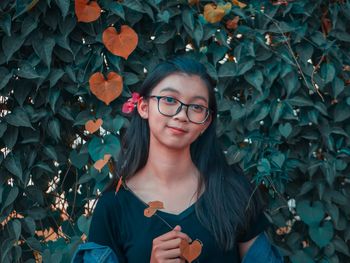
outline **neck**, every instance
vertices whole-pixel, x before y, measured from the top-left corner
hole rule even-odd
[[[175,149],[170,149],[166,147],[150,147],[148,159],[146,164],[143,169],[143,173],[152,180],[159,185],[169,188],[175,185],[179,185],[180,182],[183,183],[193,179],[197,180],[199,176],[198,171],[193,162],[191,158],[190,152],[190,148],[183,149],[179,150]]]

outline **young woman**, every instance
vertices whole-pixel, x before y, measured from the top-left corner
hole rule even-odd
[[[140,98],[133,113],[130,125],[123,139],[121,152],[116,163],[117,171],[111,184],[98,200],[91,223],[88,240],[95,243],[108,246],[117,254],[119,262],[139,263],[201,262],[210,262],[231,263],[240,262],[256,238],[267,227],[267,222],[261,211],[259,203],[248,181],[237,167],[231,167],[227,164],[216,137],[216,127],[217,107],[213,84],[203,65],[192,59],[183,57],[178,57],[158,65],[146,78],[140,90]],[[122,185],[116,193],[115,189],[120,178]],[[160,201],[155,208],[149,202]]]

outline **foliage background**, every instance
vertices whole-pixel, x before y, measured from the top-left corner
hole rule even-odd
[[[174,54],[188,52],[205,64],[211,76],[218,80],[217,93],[220,108],[218,134],[230,163],[238,163],[254,181],[269,193],[269,216],[273,224],[269,232],[275,243],[280,246],[288,262],[349,262],[350,216],[349,158],[350,154],[350,88],[350,1],[333,0],[287,1],[252,1],[240,2],[236,1],[126,0],[122,1],[104,0],[98,1],[103,11],[97,20],[89,23],[77,22],[73,0],[1,0],[0,6],[0,212],[0,262],[68,262],[77,246],[87,233],[92,211],[93,201],[108,181],[113,165],[111,161],[99,173],[92,165],[107,152],[115,157],[118,151],[120,136],[128,125],[128,118],[121,114],[122,105],[138,87],[145,76],[145,70],[150,70],[161,60]],[[102,32],[110,25],[117,27],[128,25],[136,31],[139,39],[136,50],[126,59],[111,54],[102,43]],[[123,93],[108,106],[91,94],[88,80],[93,73],[115,71],[123,77]],[[103,118],[103,127],[93,134],[88,133],[84,126],[86,121]],[[214,3],[219,4],[206,7],[209,13],[204,16],[204,6]]]

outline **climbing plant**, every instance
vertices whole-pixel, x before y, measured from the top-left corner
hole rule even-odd
[[[216,92],[219,108],[217,135],[222,143],[228,163],[240,165],[255,184],[269,195],[267,216],[272,223],[268,234],[281,249],[287,262],[299,263],[324,262],[348,262],[350,258],[349,248],[350,230],[350,144],[349,140],[350,128],[350,2],[343,0],[202,1],[198,0],[103,0],[99,1],[79,0],[1,0],[0,5],[0,155],[0,262],[69,262],[77,246],[86,239],[96,198],[105,187],[114,168],[114,162],[120,147],[120,139],[129,123],[128,113],[143,79],[159,62],[174,55],[187,53],[203,63],[211,77],[217,81]]]

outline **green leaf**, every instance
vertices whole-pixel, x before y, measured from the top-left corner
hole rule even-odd
[[[120,147],[120,143],[118,139],[118,138],[111,134],[109,134],[103,138],[95,137],[90,141],[88,147],[88,151],[93,161],[97,161],[98,160],[103,159],[105,154],[110,154],[113,156],[112,157],[116,158],[117,154],[119,151]]]
[[[203,31],[203,27],[201,23],[197,21],[196,23],[196,27],[193,33],[193,36],[195,40],[198,47],[200,47],[200,44],[203,37],[204,32]]]
[[[3,136],[2,139],[7,147],[10,149],[12,149],[16,143],[17,142],[18,134],[18,129],[17,127],[9,126],[8,127]]]
[[[17,0],[16,3],[16,12],[12,20],[14,20],[19,16],[27,12],[35,6],[39,1],[37,0]]]
[[[321,69],[320,72],[324,82],[325,82],[325,84],[329,83],[329,82],[333,81],[333,80],[335,76],[335,69],[333,65],[334,64],[328,63],[324,63],[321,65]]]
[[[282,168],[283,165],[285,161],[285,155],[279,152],[275,153],[271,156],[271,163],[275,165],[276,167],[281,168]]]
[[[144,11],[143,6],[139,0],[131,0],[127,1],[123,1],[122,4],[124,6],[131,9],[132,10],[136,11],[137,12],[143,13]]]
[[[140,81],[137,75],[133,73],[129,72],[124,72],[124,75],[123,80],[125,85],[132,85],[138,83]]]
[[[46,210],[44,208],[40,207],[33,207],[29,209],[28,208],[27,212],[29,216],[35,220],[40,220],[44,219],[47,215]]]
[[[54,118],[50,120],[48,124],[48,132],[51,137],[57,142],[61,139],[60,130],[60,123],[58,119]]]
[[[125,20],[125,13],[122,5],[116,2],[110,2],[109,4],[108,2],[107,8],[115,14],[120,17],[124,20]]]
[[[12,76],[12,73],[7,70],[9,69],[2,67],[0,67],[0,76],[2,76],[0,80],[0,90],[2,90],[8,83]]]
[[[339,94],[343,91],[345,86],[344,81],[337,77],[335,77],[332,83],[332,87],[333,95],[334,98],[337,98]],[[1,89],[1,85],[0,87]]]
[[[220,66],[218,73],[218,77],[235,77],[237,74],[237,64],[234,62],[227,62]]]
[[[44,146],[44,148],[43,153],[47,155],[47,156],[53,160],[58,160],[58,158],[55,148],[51,145],[46,145],[48,146]]]
[[[289,138],[287,137],[291,134],[292,130],[292,125],[288,122],[283,124],[281,123],[278,128],[280,132],[285,138]]]
[[[4,50],[4,54],[7,62],[9,62],[16,51],[18,51],[23,44],[25,39],[21,36],[15,35],[11,35],[13,36],[4,36],[2,40],[2,49]]]
[[[35,202],[42,206],[44,205],[44,199],[43,194],[41,189],[34,185],[30,185],[25,188],[25,192],[28,197],[29,198]]]
[[[41,59],[46,65],[48,67],[50,67],[52,56],[52,52],[54,47],[56,43],[54,39],[52,38],[46,37],[48,38],[40,39],[35,39],[32,44],[35,52]]]
[[[70,161],[76,168],[81,169],[87,164],[89,155],[84,153],[80,153],[78,154],[76,150],[72,150],[70,153],[69,158]]]
[[[1,212],[8,206],[12,204],[16,199],[18,195],[19,191],[18,187],[16,186],[12,186],[8,194],[2,207],[2,211]]]
[[[334,245],[336,250],[344,254],[345,255],[350,256],[349,247],[340,237],[336,236],[335,237],[332,242]]]
[[[7,14],[2,15],[1,19],[0,17],[0,28],[4,31],[7,36],[11,36],[11,18],[10,14],[7,13]]]
[[[36,70],[31,64],[26,61],[22,60],[24,61],[21,61],[19,68],[16,74],[20,77],[22,77],[28,79],[35,79],[41,77]]]
[[[35,250],[40,252],[41,250],[42,252],[42,247],[40,243],[37,239],[33,237],[30,237],[26,239],[26,241],[30,247],[31,248]]]
[[[31,16],[26,16],[23,21],[21,27],[21,31],[22,37],[26,37],[28,35],[35,29],[38,27],[38,19]]]
[[[77,220],[79,230],[87,236],[88,236],[90,224],[92,218],[91,216],[87,218],[85,215],[81,215],[78,219],[78,222]]]
[[[159,21],[162,21],[168,24],[169,22],[170,17],[170,13],[166,10],[161,13],[158,13],[157,16],[159,19]]]
[[[2,137],[5,132],[7,128],[7,123],[5,122],[0,122],[0,139]]]
[[[297,202],[296,208],[297,212],[303,221],[310,226],[314,225],[318,226],[318,225],[324,217],[325,213],[323,205],[320,201],[316,201],[311,204],[310,200],[304,200]]]
[[[254,66],[255,62],[255,61],[251,59],[249,60],[245,60],[241,59],[243,60],[239,61],[237,68],[237,74],[238,76],[242,75],[248,71]]]
[[[14,175],[21,180],[22,180],[22,176],[23,176],[21,163],[19,157],[11,152],[6,157],[4,161],[4,165],[6,169]]]
[[[271,169],[271,167],[270,163],[267,158],[262,158],[259,162],[257,168],[260,173],[264,173],[269,174]]]
[[[259,70],[253,70],[255,71],[251,71],[245,74],[244,77],[248,83],[252,85],[254,87],[261,93],[262,93],[262,89],[261,87],[264,81],[262,72]]]
[[[56,84],[58,80],[60,80],[65,73],[62,69],[52,69],[49,76],[50,86],[51,87],[55,86],[55,84]]]
[[[345,105],[345,104],[343,101],[342,103],[338,103],[335,107],[333,116],[333,120],[336,122],[342,122],[347,119],[350,118],[350,115],[349,106]]]
[[[182,20],[185,26],[191,31],[193,31],[195,26],[195,23],[192,11],[190,8],[184,8],[186,9],[182,10]]]
[[[9,221],[9,223],[10,227],[13,233],[16,240],[18,240],[20,236],[21,232],[21,224],[20,220],[16,219]]]
[[[24,218],[23,221],[22,225],[24,230],[32,236],[34,236],[36,228],[36,225],[34,219],[28,216]]]
[[[22,108],[18,107],[16,107],[11,113],[6,115],[5,118],[6,122],[16,127],[28,127],[34,129],[32,126],[29,118],[26,111]]]
[[[315,263],[315,262],[311,256],[306,253],[302,250],[299,250],[295,252],[290,256],[292,263]]]
[[[309,227],[309,233],[312,240],[321,248],[325,247],[332,239],[334,234],[334,231],[332,223],[329,221],[325,221],[327,222],[324,222],[323,226],[314,225]]]
[[[103,122],[102,127],[107,130],[115,134],[117,134],[122,126],[124,125],[124,118],[121,116],[117,115],[115,118],[111,118],[109,115],[108,117],[103,119]]]
[[[56,0],[56,3],[59,8],[60,8],[63,18],[65,18],[67,15],[69,10],[70,0]]]

